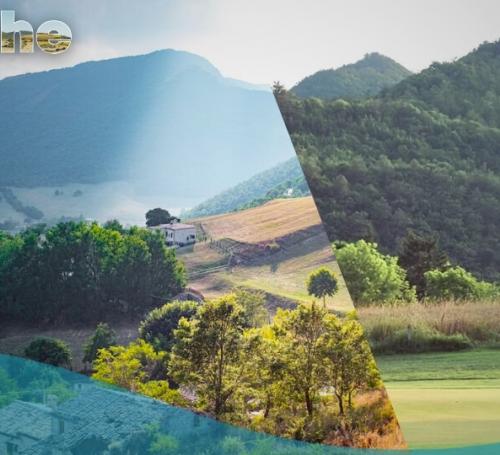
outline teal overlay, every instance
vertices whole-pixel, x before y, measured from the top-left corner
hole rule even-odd
[[[0,355],[0,455],[28,454],[33,455],[84,455],[88,454],[117,455],[141,455],[145,454],[166,455],[234,455],[358,455],[368,454],[379,455],[405,453],[420,455],[447,454],[468,455],[500,455],[500,444],[484,446],[450,449],[400,451],[357,449],[314,444],[280,438],[219,422],[211,418],[185,409],[179,408],[95,381],[83,375],[16,357]]]

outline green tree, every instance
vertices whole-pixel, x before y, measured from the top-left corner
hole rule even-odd
[[[126,346],[114,346],[99,350],[94,366],[93,378],[111,384],[119,386],[174,405],[185,405],[186,403],[179,391],[171,388],[166,374],[167,370],[168,356],[166,352],[157,352],[153,346],[142,340],[138,340]]]
[[[321,348],[324,359],[325,375],[325,385],[333,389],[339,408],[340,415],[344,415],[347,409],[351,410],[353,406],[353,397],[356,392],[376,385],[379,379],[378,372],[370,349],[359,322],[353,319],[341,320],[330,314],[325,317],[326,330],[320,341]]]
[[[425,273],[427,296],[428,298],[438,300],[463,300],[470,299],[489,298],[500,295],[499,288],[493,284],[478,280],[470,273],[461,267],[451,267],[444,271],[438,270],[432,270]]]
[[[238,304],[243,308],[244,316],[249,327],[260,327],[267,323],[269,319],[269,314],[265,306],[266,299],[264,293],[260,291],[247,290],[247,289],[240,287],[232,290]]]
[[[152,227],[164,224],[169,224],[174,219],[167,210],[160,208],[156,208],[148,211],[145,216],[146,218],[146,224],[148,227]]]
[[[241,385],[245,370],[244,365],[240,362],[241,352],[242,336],[245,323],[243,309],[237,303],[234,295],[229,295],[210,301],[199,307],[196,317],[191,320],[181,319],[175,334],[178,341],[173,347],[169,372],[175,381],[182,385],[186,385],[195,391],[199,405],[204,409],[210,411],[218,419],[230,409],[230,402]]]
[[[405,272],[397,263],[397,258],[381,254],[377,249],[377,245],[361,240],[360,241],[346,245],[336,251],[336,257],[350,293],[355,303],[360,304],[365,304],[413,300],[415,296],[414,289],[410,287],[407,281]]]
[[[55,366],[67,367],[71,367],[71,352],[67,344],[61,340],[49,338],[42,338],[42,337],[34,340],[27,346],[24,352],[25,356],[30,359]]]
[[[142,340],[138,340],[126,346],[112,346],[100,350],[94,363],[94,372],[92,376],[96,379],[135,391],[139,391],[141,385],[151,381],[165,379],[166,375],[167,359],[166,353],[162,352],[158,352],[149,344]]]
[[[326,329],[324,322],[327,310],[318,308],[313,302],[311,305],[301,305],[295,310],[278,310],[272,327],[280,343],[284,357],[285,375],[284,386],[288,388],[290,398],[297,394],[302,398],[308,417],[312,417],[315,411],[315,404],[318,400],[324,377],[324,368],[320,345],[320,340]]]
[[[406,270],[407,278],[410,284],[415,287],[418,298],[420,299],[424,297],[426,293],[426,286],[425,273],[431,270],[444,270],[449,264],[449,260],[445,253],[439,249],[437,239],[432,237],[419,235],[413,231],[410,230],[407,235],[403,240],[401,245],[398,264]]]
[[[193,301],[173,301],[151,311],[141,323],[139,329],[139,335],[142,339],[151,344],[159,351],[170,351],[175,341],[174,336],[174,332],[177,328],[181,317],[189,320],[196,315],[199,304]]]
[[[332,271],[328,269],[323,267],[311,273],[308,278],[307,283],[308,294],[314,296],[323,300],[323,306],[326,307],[326,296],[333,296],[338,290],[338,282],[335,275]]]
[[[97,356],[99,349],[107,348],[117,343],[115,331],[111,329],[107,323],[99,323],[96,328],[94,333],[87,341],[84,346],[84,350],[83,363],[93,363]]]

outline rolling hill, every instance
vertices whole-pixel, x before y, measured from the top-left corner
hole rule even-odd
[[[309,274],[320,266],[327,266],[336,272],[340,284],[339,293],[328,299],[327,304],[334,310],[343,312],[353,310],[352,302],[336,262],[312,197],[276,199],[259,206],[231,213],[198,218],[192,221],[205,236],[205,240],[197,242],[194,248],[178,249],[179,257],[183,260],[189,273],[189,286],[209,297],[215,297],[228,292],[236,286],[241,286],[266,293],[271,311],[280,306],[288,307],[293,306],[298,302],[309,302],[311,298],[307,292],[306,281]]]
[[[194,218],[213,215],[230,212],[259,205],[272,199],[281,198],[286,194],[292,197],[300,197],[310,194],[301,168],[298,159],[295,157],[270,169],[258,174],[243,182],[221,193],[198,205],[192,209],[182,214],[183,218]]]
[[[325,69],[308,76],[291,89],[291,92],[301,98],[315,97],[326,100],[339,99],[358,99],[375,95],[385,88],[393,86],[412,74],[411,72],[390,58],[377,53],[370,53],[356,63],[345,65],[336,69]]]

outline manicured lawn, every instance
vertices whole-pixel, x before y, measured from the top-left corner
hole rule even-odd
[[[441,447],[452,447],[500,442],[500,350],[482,349],[455,353],[384,356],[378,356],[377,361],[406,439],[410,447],[418,448]]]

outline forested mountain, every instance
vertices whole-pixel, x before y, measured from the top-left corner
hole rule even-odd
[[[490,126],[500,127],[500,42],[485,43],[475,50],[457,61],[446,63],[434,63],[427,69],[406,79],[396,86],[384,92],[383,98],[391,100],[407,100],[426,109],[433,109],[446,114],[450,117],[474,120]]]
[[[272,199],[286,196],[291,189],[290,197],[300,197],[310,193],[298,160],[295,157],[270,169],[256,175],[246,181],[239,184],[234,187],[227,190],[197,206],[188,212],[183,213],[183,217],[193,218],[219,214],[259,205]]]
[[[291,89],[294,94],[302,98],[315,97],[327,100],[338,99],[358,99],[378,94],[382,89],[393,86],[411,74],[411,72],[390,58],[377,53],[370,53],[356,63],[345,65],[337,69],[328,69],[319,71],[304,79]]]
[[[385,251],[395,253],[408,230],[439,237],[440,245],[452,259],[484,279],[500,280],[500,192],[500,131],[496,122],[500,92],[500,69],[498,61],[500,42],[483,45],[464,58],[452,63],[436,65],[388,90],[378,98],[352,102],[340,101],[301,100],[277,86],[275,93],[310,186],[331,239],[352,241],[361,238],[377,241]]]
[[[258,87],[225,78],[206,60],[190,53],[167,50],[145,55],[84,63],[75,67],[13,77],[0,81],[0,102],[3,107],[0,119],[0,160],[0,187],[19,187],[54,186],[75,183],[100,183],[112,180],[141,181],[148,187],[160,186],[170,196],[195,196],[201,198],[213,195],[293,156],[293,150],[271,92]]]

